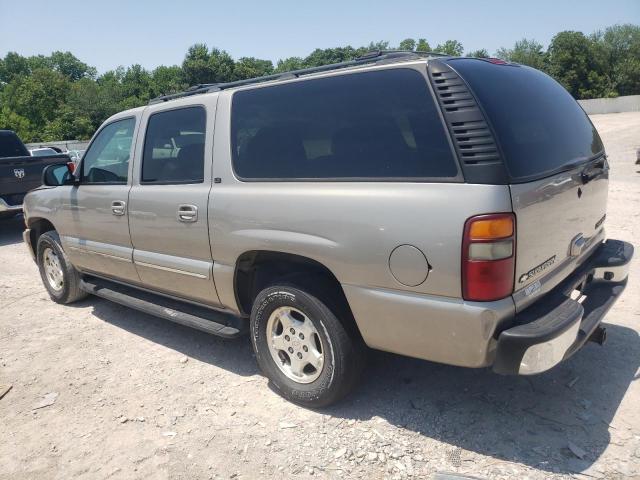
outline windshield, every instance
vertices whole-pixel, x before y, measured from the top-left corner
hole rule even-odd
[[[474,59],[454,59],[449,63],[467,82],[478,99],[492,126],[505,158],[506,166],[512,178],[517,181],[543,177],[569,166],[592,158],[603,151],[603,145],[597,132],[580,106],[562,86],[546,74],[529,67],[517,65],[497,65],[486,61]]]

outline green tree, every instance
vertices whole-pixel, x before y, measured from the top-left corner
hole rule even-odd
[[[606,58],[612,82],[618,95],[627,95],[640,94],[640,26],[628,24],[611,26],[603,32],[596,32],[592,39],[600,45]]]
[[[419,52],[427,52],[432,51],[431,47],[425,38],[419,38],[417,42],[415,50]]]
[[[557,80],[576,98],[586,98],[607,97],[615,94],[609,78],[603,48],[592,39],[580,32],[570,31],[563,31],[553,37],[548,49],[548,72]]]
[[[537,69],[544,70],[546,69],[546,53],[544,52],[542,44],[534,40],[524,39],[516,42],[513,49],[500,48],[496,53],[496,57],[512,62],[530,66]]]
[[[29,72],[33,72],[34,70],[41,69],[53,69],[53,65],[52,60],[50,56],[38,55],[27,57],[26,56],[26,60],[28,67]]]
[[[65,105],[78,116],[88,118],[94,131],[98,128],[105,119],[125,108],[124,101],[124,94],[121,79],[124,74],[123,72],[112,71],[106,73],[96,81],[86,78],[80,80],[72,83],[71,87],[66,99]],[[88,138],[89,136],[80,138],[81,139]],[[137,102],[136,106],[142,103]]]
[[[124,97],[123,103],[126,108],[132,108],[148,102],[153,96],[151,74],[140,65],[136,64],[126,69],[121,81],[122,89],[122,93]]]
[[[402,50],[414,51],[416,47],[416,42],[415,40],[411,38],[407,38],[407,39],[402,40],[399,45],[399,49]]]
[[[122,81],[125,71],[123,67],[118,67],[117,69],[105,72],[104,74],[97,78],[96,83],[98,87],[96,93],[96,109],[97,113],[101,114],[105,119],[124,108],[124,100],[125,96]]]
[[[444,53],[448,55],[455,56],[461,56],[463,53],[463,45],[459,41],[455,40],[448,40],[442,44],[437,45],[435,51],[440,53]]]
[[[25,117],[18,114],[6,106],[0,107],[0,129],[6,129],[15,131],[22,140],[29,141],[34,138],[36,133],[29,120]]]
[[[65,103],[66,107],[76,115],[88,118],[94,130],[98,128],[102,121],[115,112],[109,109],[108,102],[104,98],[105,89],[101,88],[100,84],[92,79],[84,78],[71,84]],[[120,99],[118,97],[115,108],[118,107]]]
[[[225,51],[214,48],[211,50],[209,62],[213,75],[210,83],[228,82],[234,80],[234,68],[235,66],[234,61],[230,55]]]
[[[50,57],[50,63],[53,69],[68,77],[70,80],[75,81],[79,80],[84,77],[95,78],[96,74],[96,69],[87,65],[69,52],[54,51]]]
[[[467,57],[484,58],[489,58],[489,54],[487,50],[485,49],[479,49],[477,50],[468,52],[466,55]]]
[[[8,52],[0,65],[0,82],[9,83],[19,76],[25,76],[31,73],[27,59],[15,52]]]
[[[245,79],[268,75],[274,73],[273,63],[269,60],[263,60],[252,57],[242,57],[235,63],[234,72],[234,77],[237,79]]]
[[[182,68],[185,84],[192,85],[211,82],[214,74],[212,67],[209,62],[210,58],[208,47],[204,44],[197,44],[190,46],[182,64]]]
[[[69,107],[65,105],[58,109],[56,117],[46,124],[43,130],[42,139],[44,141],[69,140],[90,138],[95,129],[90,119],[83,115],[80,115]]]
[[[377,44],[371,43],[369,47],[359,50],[357,50],[350,46],[324,49],[316,49],[308,56],[303,61],[305,67],[310,67],[326,65],[355,59],[367,51],[375,50],[379,49]]]
[[[290,71],[301,69],[305,67],[304,60],[299,57],[289,57],[287,58],[278,60],[277,65],[275,71],[276,73],[280,73]]]
[[[228,82],[234,80],[234,61],[226,51],[214,48],[210,52],[206,44],[195,44],[189,48],[182,65],[183,72],[185,83],[189,85]]]
[[[182,70],[180,66],[175,65],[173,66],[159,66],[151,72],[151,79],[153,95],[155,97],[156,96],[176,93],[183,90],[189,86],[184,81]]]
[[[19,76],[3,89],[0,104],[19,116],[27,119],[32,128],[31,140],[41,140],[44,127],[50,121],[55,118],[59,106],[63,104],[70,87],[70,81],[61,74],[52,70],[38,69],[28,76]]]
[[[378,41],[376,42],[370,42],[366,49],[368,51],[385,50],[389,50],[390,48],[390,43],[387,41]],[[348,47],[346,48],[350,48],[352,47]]]
[[[139,65],[120,67],[98,76],[95,69],[69,52],[56,51],[49,55],[22,56],[15,52],[10,52],[0,59],[0,128],[14,129],[26,141],[53,139],[88,138],[106,118],[121,110],[146,104],[153,97],[180,91],[193,84],[223,82],[351,60],[369,51],[389,49],[389,42],[379,40],[360,47],[347,46],[314,49],[307,57],[290,57],[279,60],[275,69],[271,61],[245,56],[236,61],[225,51],[202,44],[191,45],[181,66],[159,66],[150,72]],[[516,42],[512,49],[502,48],[495,54],[500,58],[544,70],[558,80],[577,98],[640,94],[640,25],[625,24],[612,26],[587,36],[579,32],[559,32],[545,51],[540,43],[526,39]],[[400,42],[400,50],[432,51],[426,39],[406,38]],[[464,51],[459,41],[449,40],[435,49],[449,55],[459,56]],[[488,57],[488,52],[484,48],[467,53],[476,57]]]

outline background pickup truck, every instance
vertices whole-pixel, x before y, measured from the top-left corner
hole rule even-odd
[[[48,165],[68,161],[69,157],[64,154],[37,156],[31,156],[26,148],[15,132],[7,130],[0,130],[0,219],[14,216],[22,211],[23,198],[27,192],[41,185],[41,177],[43,169]]]

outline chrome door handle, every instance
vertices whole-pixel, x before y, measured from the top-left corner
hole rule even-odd
[[[126,208],[126,202],[122,201],[113,201],[111,205],[112,214],[117,216],[121,216],[125,214]]]
[[[180,222],[191,223],[198,221],[198,210],[197,206],[188,204],[182,204],[178,206],[177,218]]]

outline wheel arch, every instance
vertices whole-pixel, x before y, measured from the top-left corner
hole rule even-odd
[[[40,236],[44,233],[50,231],[57,231],[55,227],[51,221],[45,218],[41,217],[34,218],[29,218],[27,226],[30,230],[29,235],[30,247],[34,255],[34,258],[37,257],[37,243]]]
[[[359,336],[360,334],[344,291],[337,277],[327,266],[316,260],[305,256],[280,251],[264,250],[253,250],[242,253],[236,260],[233,282],[236,302],[240,311],[244,315],[249,315],[255,298],[261,290],[277,283],[287,284],[303,289],[325,301],[327,304],[348,328]]]

